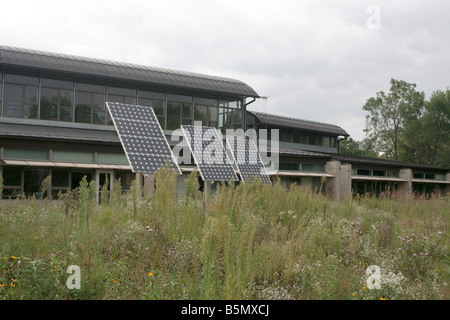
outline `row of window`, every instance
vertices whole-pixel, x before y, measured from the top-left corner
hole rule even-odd
[[[399,171],[397,170],[384,170],[368,169],[356,168],[352,168],[352,174],[355,175],[365,176],[386,177],[399,177]],[[442,174],[420,173],[413,173],[413,178],[416,179],[442,180],[445,180],[445,176]]]
[[[242,128],[243,119],[242,110],[242,100],[225,98],[215,99],[172,93],[156,89],[135,88],[127,88],[106,84],[76,81],[69,79],[57,79],[45,76],[4,73],[0,73],[0,104],[3,117],[48,120],[83,123],[111,125],[112,122],[106,109],[105,101],[144,105],[153,107],[163,129],[174,130],[179,128],[183,124],[191,124],[195,121],[201,121],[205,125],[224,129],[231,128]]]
[[[311,163],[313,164],[303,163],[286,163],[280,162],[279,165],[279,170],[297,171],[308,172],[325,172],[325,168],[324,164],[317,164]]]
[[[326,147],[333,147],[333,148],[337,147],[336,143],[336,137],[331,136],[327,136],[316,134],[297,131],[288,130],[280,129],[279,136],[280,142],[288,142],[292,143],[303,144],[316,145]]]
[[[29,197],[34,196],[37,200],[51,195],[51,199],[57,199],[59,192],[63,194],[78,187],[84,176],[86,176],[88,181],[95,180],[95,170],[89,170],[62,169],[48,168],[30,167],[8,166],[2,167],[3,186],[2,199],[17,198],[24,196]],[[134,177],[131,171],[121,170],[115,170],[113,178],[115,180],[120,178],[122,191],[128,190]],[[42,194],[42,182],[49,176],[51,176],[51,181],[50,188],[46,194]],[[106,174],[99,174],[99,189],[104,185]],[[109,182],[112,176],[109,174]]]
[[[383,177],[399,177],[399,173],[398,170],[384,170],[370,169],[352,168],[352,175],[368,176]]]

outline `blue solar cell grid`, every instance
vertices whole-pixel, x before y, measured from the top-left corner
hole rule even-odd
[[[224,148],[222,140],[216,128],[185,125],[181,125],[182,130],[201,176],[204,181],[237,181],[238,179],[231,162]]]
[[[123,148],[133,172],[147,173],[150,174],[155,172],[169,161],[170,167],[180,173],[181,172],[168,144],[163,131],[152,108],[136,105],[132,105],[114,102],[106,102],[109,111]]]
[[[267,174],[265,167],[258,152],[256,145],[254,141],[250,139],[246,139],[239,137],[234,137],[234,139],[227,139],[228,146],[232,152],[238,170],[241,177],[244,182],[253,182],[256,176],[259,176],[263,184],[271,184],[270,178]]]

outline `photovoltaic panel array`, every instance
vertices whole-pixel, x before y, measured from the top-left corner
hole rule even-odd
[[[245,139],[242,137],[235,137],[232,139],[227,139],[228,146],[232,152],[238,170],[241,177],[244,182],[253,182],[256,176],[259,176],[263,184],[271,184],[271,182],[256,146],[255,142],[250,139]]]
[[[211,127],[199,126],[181,125],[182,130],[201,176],[204,181],[238,181],[238,178],[234,170],[231,162],[225,150],[220,136],[216,128]]]
[[[152,108],[145,106],[133,105],[114,102],[106,102],[110,114],[123,148],[133,172],[152,174],[162,167],[169,161],[171,167],[179,173],[181,173],[176,160],[172,153],[163,131]]]

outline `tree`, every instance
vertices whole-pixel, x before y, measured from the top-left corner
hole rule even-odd
[[[419,118],[413,121],[406,122],[404,137],[405,145],[403,158],[408,161],[445,167],[450,167],[450,91],[448,88],[446,92],[438,90],[432,93],[430,100],[425,103],[423,112]]]
[[[355,140],[350,137],[339,142],[339,153],[345,155],[350,155],[368,157],[376,157],[377,153],[375,152],[373,142],[368,139],[364,139],[360,141]]]
[[[383,152],[387,158],[392,158],[399,161],[402,141],[402,136],[406,123],[419,118],[423,110],[425,99],[424,93],[416,91],[416,85],[402,80],[391,79],[391,83],[390,92],[387,94],[382,91],[378,92],[376,96],[368,99],[362,110],[370,112],[366,117],[366,126],[364,130],[368,139],[374,141],[374,146],[377,153]]]

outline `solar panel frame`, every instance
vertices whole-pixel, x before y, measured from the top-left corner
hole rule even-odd
[[[248,181],[253,182],[255,178],[255,176],[259,176],[263,184],[272,184],[268,175],[257,148],[255,142],[251,139],[247,139],[240,137],[235,136],[233,139],[227,138],[226,142],[229,149],[230,150],[239,173],[244,183]]]
[[[239,180],[224,147],[222,140],[219,135],[217,129],[212,127],[202,126],[182,125],[181,128],[193,157],[203,181],[237,181]],[[222,155],[219,154],[208,158],[206,163],[204,162],[205,148],[211,147],[212,146],[215,150],[219,149],[222,153]],[[214,140],[204,140],[204,136],[205,132],[213,133]],[[221,163],[215,163],[215,160],[221,158]],[[217,173],[221,173],[218,176]]]
[[[138,173],[152,174],[165,165],[168,158],[171,167],[180,174],[182,173],[172,152],[169,144],[159,123],[152,107],[113,102],[106,102],[106,105],[117,133],[125,154],[133,172]]]

